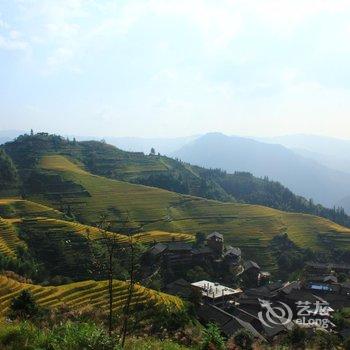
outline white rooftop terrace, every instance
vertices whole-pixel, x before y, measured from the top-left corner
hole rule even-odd
[[[218,283],[211,282],[204,280],[201,281],[190,284],[193,285],[191,286],[201,289],[202,295],[213,299],[219,298],[225,296],[231,296],[237,294],[242,293],[242,289],[233,289],[225,286]]]

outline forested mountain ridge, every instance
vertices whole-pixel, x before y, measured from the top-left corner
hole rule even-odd
[[[345,226],[350,226],[350,219],[341,208],[328,209],[302,197],[294,194],[288,189],[277,182],[271,181],[267,178],[258,178],[247,172],[237,172],[230,174],[218,169],[206,169],[198,166],[194,166],[168,157],[154,154],[146,155],[136,152],[126,152],[103,142],[93,141],[84,141],[80,142],[65,139],[59,136],[42,133],[34,135],[22,135],[12,142],[7,143],[0,148],[10,156],[17,169],[13,167],[14,174],[19,173],[22,184],[17,187],[20,193],[30,192],[33,186],[39,186],[37,177],[33,180],[33,171],[37,166],[41,155],[50,153],[54,154],[58,153],[67,156],[92,173],[114,179],[166,189],[174,192],[227,202],[238,202],[263,205],[286,211],[305,213],[324,217]]]
[[[189,143],[171,155],[189,163],[209,168],[219,168],[225,170],[230,173],[237,171],[246,171],[250,172],[256,176],[268,176],[269,178],[279,182],[290,189],[293,193],[312,199],[316,202],[328,207],[332,207],[338,203],[343,197],[350,194],[350,174],[332,169],[316,161],[301,155],[279,144],[271,144],[260,142],[250,138],[234,136],[229,136],[219,133],[209,133]]]
[[[13,163],[11,159],[4,151],[5,150],[0,149],[0,191],[12,189],[18,186],[18,177],[17,170]]]

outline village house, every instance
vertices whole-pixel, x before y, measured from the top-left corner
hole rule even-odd
[[[194,294],[197,295],[197,299],[202,301],[204,303],[209,303],[209,304],[223,307],[227,307],[229,304],[234,302],[243,291],[240,289],[235,289],[227,287],[218,283],[209,282],[209,281],[204,280],[197,282],[191,284]]]
[[[167,267],[174,268],[184,266],[199,265],[208,262],[215,264],[216,268],[220,268],[225,265],[233,273],[237,272],[241,262],[241,249],[229,246],[225,249],[223,235],[217,232],[213,232],[206,237],[206,245],[198,247],[194,244],[180,241],[174,241],[167,243],[157,243],[154,245],[147,251],[146,256],[153,262],[164,263]]]
[[[199,319],[202,323],[214,323],[218,326],[222,333],[226,335],[228,338],[234,335],[238,331],[244,329],[248,331],[256,338],[261,340],[266,341],[262,334],[259,333],[250,322],[244,321],[244,320],[229,313],[214,305],[207,304],[203,304],[198,307],[197,311],[197,315]]]
[[[223,255],[224,249],[224,240],[223,235],[217,232],[213,232],[206,237],[206,241],[207,245],[211,250],[215,259],[221,259]]]

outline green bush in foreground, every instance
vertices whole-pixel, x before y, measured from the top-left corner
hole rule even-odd
[[[3,350],[121,350],[119,343],[119,338],[116,336],[110,339],[105,329],[92,322],[73,322],[69,321],[59,325],[55,326],[51,329],[36,325],[28,321],[22,321],[22,322],[3,325],[0,328],[0,349]],[[135,338],[131,337],[126,340],[125,350],[186,350],[190,348],[178,344],[170,340],[161,340],[149,337],[143,338]]]
[[[223,350],[225,349],[225,341],[221,334],[221,333],[217,325],[214,324],[210,322],[204,332],[204,342],[202,348],[204,350],[210,349]]]
[[[240,349],[244,350],[248,350],[252,349],[254,338],[252,334],[248,331],[243,329],[241,330],[240,330],[234,335],[234,339],[235,343]]]
[[[29,350],[39,349],[56,350],[79,350],[83,349],[100,350],[115,350],[119,349],[115,341],[110,340],[106,332],[101,328],[93,323],[78,323],[68,322],[62,325],[54,327],[53,329],[41,329],[26,321],[16,324],[8,325],[2,328],[0,332],[0,348],[6,350],[16,350],[20,349]]]
[[[18,296],[12,300],[12,302],[10,308],[10,315],[9,313],[10,318],[15,319],[17,318],[22,319],[29,319],[34,317],[38,315],[39,313],[39,308],[31,292],[27,290],[22,290]]]

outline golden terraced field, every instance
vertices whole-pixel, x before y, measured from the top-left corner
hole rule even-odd
[[[0,217],[0,253],[1,253],[8,256],[14,257],[16,254],[16,249],[15,249],[18,244],[23,244],[20,239],[19,239],[15,228],[13,224],[10,222]]]
[[[3,213],[7,218],[0,217],[0,252],[8,256],[15,257],[16,253],[16,245],[25,243],[18,238],[18,230],[26,232],[30,240],[30,233],[34,230],[43,234],[50,234],[53,240],[65,240],[66,233],[73,233],[79,236],[88,236],[92,239],[99,239],[103,236],[100,230],[96,227],[81,224],[77,222],[62,220],[63,214],[46,206],[29,201],[12,199],[2,199],[0,202],[0,207]],[[189,241],[194,239],[193,235],[173,232],[171,233],[158,230],[151,230],[153,231],[139,233],[132,236],[132,241],[136,243],[167,242],[175,240]],[[119,243],[126,243],[130,239],[125,235],[112,232],[107,233],[116,237]]]
[[[58,239],[63,239],[66,232],[72,232],[80,236],[92,239],[100,239],[104,237],[105,232],[101,232],[98,228],[74,222],[67,221],[42,217],[36,218],[24,219],[17,223],[23,227],[24,231],[30,232],[32,230],[40,231],[44,234],[50,234]],[[188,241],[193,240],[193,236],[188,234],[178,233],[170,233],[162,231],[150,231],[147,232],[136,234],[130,237],[131,241],[134,243],[147,243],[155,241],[158,242],[167,242],[175,240]],[[118,242],[122,244],[129,242],[129,237],[125,235],[107,231],[106,234],[111,237],[115,237]]]
[[[22,290],[29,290],[33,295],[39,305],[49,308],[54,308],[62,305],[66,305],[73,309],[83,310],[84,308],[93,307],[103,312],[107,312],[108,308],[108,281],[93,281],[93,280],[78,282],[60,286],[43,286],[19,282],[0,274],[0,317],[4,317],[8,311],[12,298],[16,297]],[[165,305],[170,308],[179,309],[183,308],[183,303],[180,298],[146,288],[139,285],[135,285],[131,305],[153,302],[157,305]],[[118,311],[125,305],[129,283],[115,280],[113,284],[113,307],[114,311]]]

